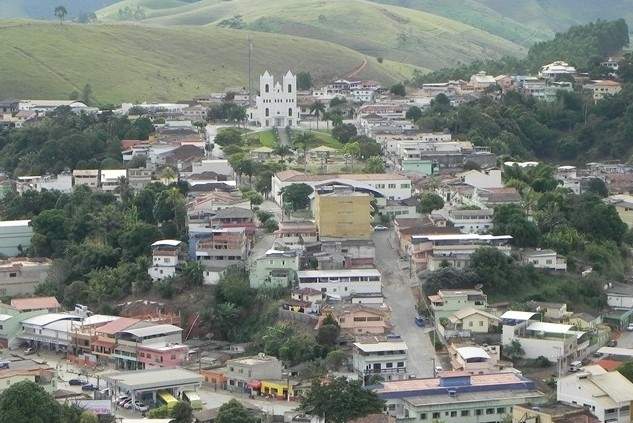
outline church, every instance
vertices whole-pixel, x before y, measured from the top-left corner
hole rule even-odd
[[[267,70],[260,78],[259,94],[256,98],[255,108],[249,114],[250,120],[262,127],[270,128],[275,127],[280,128],[297,126],[299,121],[298,114],[296,87],[296,77],[290,70],[282,77],[281,81],[276,82],[273,76]]]

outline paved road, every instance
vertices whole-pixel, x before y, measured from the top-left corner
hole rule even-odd
[[[410,373],[415,374],[416,377],[432,377],[435,356],[435,352],[429,337],[430,329],[417,327],[414,321],[416,300],[412,292],[411,286],[415,284],[415,280],[409,278],[408,269],[401,269],[409,264],[400,259],[394,243],[390,240],[391,232],[375,232],[374,239],[376,250],[377,267],[382,272],[383,290],[386,304],[391,308],[391,322],[394,326],[394,331],[404,339],[408,347]]]

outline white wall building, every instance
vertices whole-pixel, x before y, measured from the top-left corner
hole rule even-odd
[[[504,186],[501,175],[503,174],[500,169],[479,170],[472,170],[464,172],[457,175],[461,178],[462,182],[477,188],[500,188]]]
[[[251,113],[250,120],[256,121],[259,126],[268,128],[273,127],[283,128],[297,126],[298,122],[298,114],[296,84],[296,76],[289,71],[282,77],[282,81],[275,82],[274,78],[267,70],[260,78],[260,95],[256,97],[256,108]]]
[[[335,298],[339,298],[348,297],[354,293],[361,294],[377,294],[382,292],[381,283],[381,273],[376,269],[339,269],[335,270],[306,270],[297,272],[300,289],[307,288],[315,289]]]
[[[127,169],[102,169],[101,172],[101,191],[111,192],[116,190],[120,186],[121,178],[127,178]]]
[[[539,75],[542,78],[550,78],[554,79],[562,75],[576,75],[576,68],[563,61],[556,61],[546,65],[541,68]]]
[[[574,373],[559,379],[557,385],[557,400],[564,403],[587,408],[602,422],[617,423],[631,423],[631,401],[633,401],[633,384],[617,371],[608,372],[598,365],[590,365],[582,368],[580,372]]]
[[[562,271],[567,271],[567,263],[565,258],[558,255],[554,250],[548,249],[538,249],[536,250],[527,250],[522,252],[521,257],[523,263],[528,264],[532,264],[535,268],[547,270]]]
[[[155,281],[164,279],[168,277],[175,276],[183,258],[182,249],[183,244],[182,241],[176,240],[160,240],[152,243],[152,264],[148,269],[149,276]]]
[[[494,210],[490,209],[484,209],[474,210],[466,209],[462,210],[458,209],[451,209],[448,213],[448,220],[463,233],[471,233],[484,234],[490,232],[493,228],[493,220]]]
[[[381,376],[385,381],[405,379],[407,372],[407,347],[406,343],[400,340],[389,340],[383,341],[377,340],[373,342],[358,342],[354,343],[353,358],[353,367],[355,372],[366,381],[370,376]]]

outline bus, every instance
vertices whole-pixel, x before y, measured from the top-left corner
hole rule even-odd
[[[188,402],[193,410],[200,410],[203,408],[201,399],[197,392],[191,391],[183,391],[182,396],[183,401],[184,401]]]
[[[166,391],[159,391],[157,394],[157,400],[160,405],[166,405],[168,409],[172,409],[178,402],[178,401],[170,392]]]

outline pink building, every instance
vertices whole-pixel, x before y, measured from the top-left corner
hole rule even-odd
[[[152,344],[138,345],[137,354],[138,352],[138,361],[144,364],[145,369],[160,367],[176,367],[181,365],[186,360],[189,349],[186,345],[165,343]]]

